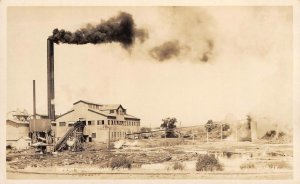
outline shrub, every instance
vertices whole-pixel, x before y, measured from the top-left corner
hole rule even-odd
[[[224,154],[227,158],[231,158],[231,157],[233,154],[233,152],[223,152],[223,156]]]
[[[248,163],[244,163],[240,165],[240,169],[254,169],[255,167],[256,166],[252,163],[246,162]]]
[[[184,144],[182,140],[174,139],[173,140],[167,139],[169,140],[163,140],[158,144],[159,146],[168,147],[173,146],[180,145]]]
[[[12,157],[6,157],[6,161],[9,161],[7,162],[12,161]]]
[[[120,157],[115,157],[111,159],[110,166],[112,169],[119,168],[126,168],[131,169],[132,167],[132,160],[128,158],[127,158],[124,156],[118,156]]]
[[[274,161],[276,162],[271,162],[267,163],[267,165],[269,168],[276,169],[290,169],[293,167],[285,161]]]
[[[278,137],[284,137],[286,134],[283,132],[279,132],[278,135]]]
[[[176,170],[183,170],[185,166],[183,166],[185,165],[179,162],[175,162],[173,166],[173,169]]]
[[[223,170],[223,166],[219,163],[219,161],[214,155],[210,155],[206,154],[207,155],[199,155],[196,164],[196,171],[221,171]]]
[[[7,149],[12,149],[12,146],[11,145],[7,145],[6,148]]]
[[[114,149],[115,144],[112,142],[110,142],[109,145],[109,149]]]
[[[275,137],[276,133],[276,131],[274,130],[269,130],[269,132],[268,130],[262,138],[263,139],[269,140]]]

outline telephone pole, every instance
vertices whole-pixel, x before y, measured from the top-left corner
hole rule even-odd
[[[223,137],[223,136],[222,123],[221,124],[221,142]]]
[[[206,129],[206,142],[208,142],[208,129]]]

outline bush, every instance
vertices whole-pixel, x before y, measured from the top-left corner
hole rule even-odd
[[[247,162],[249,163],[244,163],[240,165],[240,169],[254,169],[255,167],[256,166],[252,163]]]
[[[7,149],[12,149],[12,146],[11,145],[7,145],[6,148]]]
[[[6,161],[9,161],[7,162],[12,161],[12,157],[6,157]]]
[[[274,130],[269,130],[269,132],[268,130],[262,138],[263,139],[269,140],[275,137],[276,133],[276,131]]]
[[[267,165],[269,168],[276,169],[291,169],[292,167],[291,165],[284,161],[277,161],[273,162],[267,163]]]
[[[279,139],[281,137],[285,137],[283,136],[287,135],[283,132],[279,132],[278,135]]]
[[[112,142],[110,142],[109,145],[109,149],[114,149],[115,144]]]
[[[131,169],[132,167],[132,160],[128,158],[127,158],[124,156],[120,156],[118,157],[112,158],[110,163],[110,167],[113,169],[118,168],[126,168]]]
[[[161,140],[158,144],[159,147],[169,147],[179,145],[183,145],[184,143],[184,141],[183,140],[175,139],[168,139],[166,140]]]
[[[196,171],[221,171],[223,170],[223,166],[219,163],[219,161],[214,155],[210,155],[206,154],[207,155],[199,155],[199,156],[196,163]]]
[[[185,166],[181,163],[179,162],[175,162],[173,166],[173,169],[176,170],[183,170]]]

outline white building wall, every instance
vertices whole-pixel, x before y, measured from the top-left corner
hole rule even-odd
[[[109,132],[108,128],[104,128],[101,127],[97,128],[96,137],[97,138],[92,138],[93,141],[99,141],[99,142],[103,141],[107,142],[109,137],[107,136],[109,136]]]
[[[30,139],[26,139],[23,138],[19,139],[19,140],[14,143],[16,144],[11,145],[17,149],[27,149],[29,148],[31,144],[31,140]]]
[[[55,126],[56,137],[60,138],[65,134],[70,127],[68,125],[69,123],[73,123],[81,119],[86,121],[86,125],[84,129],[84,135],[88,135],[92,141],[101,141],[106,142],[110,134],[110,140],[117,140],[125,138],[126,133],[131,133],[136,132],[140,130],[140,121],[134,120],[126,120],[122,117],[118,116],[117,119],[109,119],[110,123],[108,126],[108,121],[107,117],[88,110],[88,104],[82,103],[81,102],[74,105],[73,111],[62,116],[56,119],[56,128]],[[113,120],[116,123],[122,121],[124,121],[123,125],[112,124]],[[60,122],[65,122],[65,126],[60,126]],[[100,121],[100,125],[97,125],[97,121]],[[93,122],[89,125],[89,121]],[[105,121],[103,126],[102,121]]]
[[[69,124],[71,124],[82,119],[86,121],[86,125],[84,130],[84,134],[87,135],[91,136],[93,134],[91,133],[96,133],[97,127],[97,120],[104,120],[107,118],[104,116],[102,116],[98,114],[91,112],[86,109],[82,108],[75,108],[74,111],[67,114],[61,117],[56,119],[56,137],[61,137],[66,133],[69,128],[70,130]],[[65,126],[60,126],[60,122],[65,122]],[[88,125],[88,121],[92,121],[93,123],[93,125]]]
[[[24,136],[28,137],[29,131],[29,124],[19,124],[15,122],[8,120],[7,119],[6,126],[6,140],[17,140]]]

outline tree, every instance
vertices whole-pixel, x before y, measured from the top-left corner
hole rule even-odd
[[[222,131],[228,131],[230,129],[230,125],[226,123],[223,123],[222,126]]]
[[[205,125],[206,131],[211,133],[212,136],[216,138],[221,138],[222,135],[222,138],[225,138],[232,134],[231,133],[230,125],[226,123],[220,122],[215,122],[212,120],[208,120],[208,121]],[[221,131],[222,128],[222,133]]]
[[[209,132],[210,132],[217,127],[217,124],[212,121],[214,120],[208,120],[208,121],[205,125],[206,130]]]
[[[162,119],[163,123],[161,124],[161,128],[164,128],[166,131],[166,137],[168,138],[172,138],[176,137],[175,132],[174,134],[174,130],[176,127],[177,119],[173,117],[174,118],[167,117],[169,118]]]
[[[250,115],[247,115],[247,123],[248,129],[251,129],[251,123],[252,119]]]
[[[143,127],[139,130],[142,132],[151,132],[151,128],[145,127]]]

